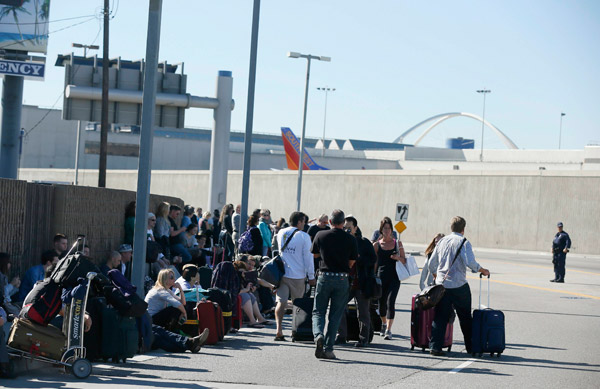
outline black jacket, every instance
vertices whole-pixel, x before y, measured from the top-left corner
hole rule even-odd
[[[374,267],[377,261],[377,257],[372,244],[370,240],[361,236],[358,231],[356,235],[358,246],[358,258],[356,262],[356,266],[359,288],[366,298],[372,296],[373,291]]]

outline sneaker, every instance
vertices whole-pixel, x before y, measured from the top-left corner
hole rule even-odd
[[[551,282],[557,282],[557,280],[556,279],[552,279],[552,280],[549,281]]]
[[[323,347],[324,340],[322,335],[321,335],[316,338],[316,344],[315,357],[321,359],[325,358],[325,353]]]
[[[392,335],[391,331],[387,330],[384,336],[385,341],[386,340],[390,340],[392,339]]]
[[[386,334],[386,330],[387,326],[386,324],[382,324],[380,332],[380,336],[384,337]]]
[[[325,351],[323,357],[323,359],[337,359],[333,351]]]

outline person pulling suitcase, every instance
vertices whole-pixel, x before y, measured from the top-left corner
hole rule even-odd
[[[472,353],[472,328],[471,301],[471,292],[466,279],[466,270],[468,266],[473,272],[479,272],[483,275],[489,276],[490,272],[476,262],[470,242],[463,237],[466,225],[465,219],[457,215],[451,222],[451,234],[446,236],[439,241],[430,259],[429,270],[434,276],[436,284],[442,284],[445,288],[444,296],[435,307],[435,316],[432,327],[432,337],[430,343],[430,354],[436,356],[444,356],[442,349],[445,333],[451,310],[455,309],[460,322],[461,329],[463,333],[467,353]]]

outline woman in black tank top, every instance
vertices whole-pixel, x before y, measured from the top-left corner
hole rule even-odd
[[[406,263],[405,254],[404,250],[400,241],[396,241],[392,235],[392,220],[388,217],[384,217],[380,224],[380,233],[381,239],[374,243],[373,245],[378,258],[377,267],[377,273],[382,282],[382,296],[379,302],[379,312],[382,322],[381,335],[387,340],[392,340],[392,334],[391,330],[395,315],[395,302],[400,286],[400,282],[396,270],[396,262]]]

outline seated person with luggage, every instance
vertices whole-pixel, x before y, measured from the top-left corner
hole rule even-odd
[[[119,269],[120,271],[121,265],[121,254],[117,251],[112,251],[109,256],[105,263],[105,264],[100,267],[101,272],[106,276],[107,276],[109,271],[115,269]]]
[[[264,325],[271,323],[263,317],[258,306],[257,300],[253,293],[256,291],[256,287],[253,283],[246,280],[243,273],[248,270],[245,263],[241,261],[235,261],[234,266],[238,273],[241,287],[239,293],[242,298],[242,310],[249,320],[248,327],[259,328],[264,328]]]
[[[42,253],[41,258],[41,264],[34,266],[27,270],[21,284],[19,291],[19,296],[18,300],[23,301],[27,295],[33,288],[36,282],[44,279],[44,275],[47,269],[58,262],[58,256],[54,250],[49,250]]]
[[[2,307],[0,307],[0,339],[3,341],[0,341],[0,378],[14,378],[15,376],[10,366],[6,344],[4,341],[5,337],[3,326],[7,319],[6,313]]]
[[[187,319],[187,314],[185,308],[186,303],[183,289],[180,285],[175,283],[175,273],[170,269],[163,269],[158,274],[155,286],[146,295],[145,300],[148,304],[148,312],[152,318],[152,323],[172,331],[177,332],[179,328]],[[176,288],[180,290],[179,296],[176,296],[171,288]]]
[[[196,284],[199,284],[199,275],[197,266],[192,264],[186,264],[183,268],[182,275],[175,281],[180,287],[181,285],[182,290],[189,290],[194,288]]]
[[[0,255],[0,305],[7,313],[15,316],[18,315],[20,308],[16,305],[12,303],[11,297],[13,293],[11,293],[14,288],[20,286],[20,280],[17,276],[9,282],[9,279],[11,267],[10,254],[1,252]]]

